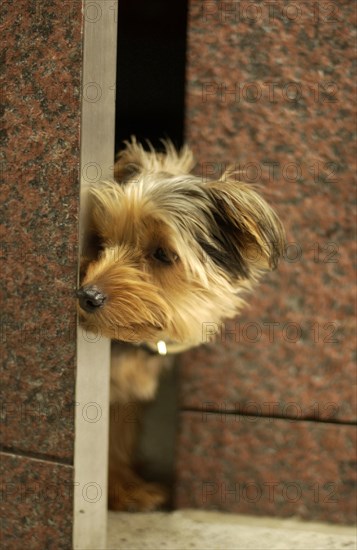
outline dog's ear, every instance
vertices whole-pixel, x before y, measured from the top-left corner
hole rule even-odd
[[[207,183],[205,187],[209,198],[213,221],[211,225],[211,240],[200,244],[215,263],[225,270],[231,277],[239,279],[254,278],[263,270],[270,270],[276,268],[279,257],[283,254],[285,239],[283,227],[277,215],[267,203],[257,192],[254,187],[234,180],[232,175],[225,174],[220,181]]]

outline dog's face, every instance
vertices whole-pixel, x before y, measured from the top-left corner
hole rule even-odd
[[[178,156],[169,145],[166,155],[145,152],[134,141],[120,157],[115,170],[117,182],[103,182],[90,190],[90,230],[82,264],[81,288],[78,293],[80,318],[83,326],[110,338],[131,342],[167,340],[197,344],[202,340],[203,323],[216,323],[227,317],[233,317],[242,305],[241,291],[249,290],[262,272],[275,266],[284,244],[283,229],[276,215],[262,198],[249,186],[238,182],[226,174],[221,181],[205,183],[195,176],[185,173],[190,163],[187,150]]]

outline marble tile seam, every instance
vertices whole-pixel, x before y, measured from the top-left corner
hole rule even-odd
[[[228,410],[221,411],[216,409],[211,409],[203,408],[205,409],[189,408],[179,408],[179,413],[196,413],[201,415],[204,414],[215,414],[218,416],[231,416],[254,417],[255,419],[280,420],[285,420],[291,422],[314,422],[324,424],[341,425],[352,426],[356,426],[356,420],[342,420],[326,419],[322,418],[302,417],[304,416],[298,418],[290,416],[276,415],[268,416],[270,415],[262,415],[254,413],[250,413],[242,411]]]
[[[67,466],[73,466],[73,462],[71,459],[61,458],[57,457],[53,455],[47,455],[44,453],[39,453],[24,451],[20,449],[2,446],[0,446],[0,453],[6,455],[10,455],[15,456],[19,458],[24,458],[38,461],[45,462]]]

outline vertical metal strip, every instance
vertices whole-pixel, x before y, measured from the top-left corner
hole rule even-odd
[[[75,421],[74,485],[74,516],[73,545],[75,549],[100,549],[106,547],[107,513],[107,482],[109,403],[110,341],[97,334],[85,333],[79,326],[77,342],[77,367]],[[99,180],[112,176],[114,156],[115,108],[117,21],[117,0],[83,0],[84,18],[84,45],[82,87],[81,154],[81,201],[80,242],[85,231],[86,219],[86,186]]]

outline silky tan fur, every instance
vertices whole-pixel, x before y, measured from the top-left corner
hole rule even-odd
[[[193,346],[201,344],[203,323],[218,323],[237,314],[245,303],[244,298],[265,271],[275,268],[284,248],[284,231],[279,218],[253,186],[237,181],[234,172],[226,172],[219,181],[205,182],[190,173],[194,165],[193,156],[187,145],[178,153],[170,142],[164,142],[165,152],[146,151],[133,139],[118,156],[114,171],[115,181],[102,181],[89,189],[89,227],[81,265],[81,288],[97,288],[105,297],[105,302],[94,311],[88,312],[79,307],[80,320],[83,327],[113,339],[111,375],[111,423],[109,473],[109,506],[114,509],[151,510],[165,502],[165,492],[157,485],[145,483],[137,476],[132,465],[138,422],[125,422],[125,411],[129,403],[140,403],[154,397],[161,371],[169,365],[171,358],[151,355],[136,345],[146,341],[153,345],[160,340],[177,342]]]

